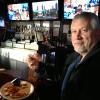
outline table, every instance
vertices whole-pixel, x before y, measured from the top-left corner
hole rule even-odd
[[[0,73],[0,87],[7,82],[8,82],[12,80],[17,77],[21,77],[20,76],[21,73],[15,70],[1,70]],[[36,90],[35,90],[33,94],[29,97],[25,100],[39,100],[39,98],[36,92]],[[0,100],[4,100],[1,98],[0,96]],[[27,78],[26,81],[28,81]],[[34,88],[36,89],[36,87]]]
[[[52,98],[56,98],[56,95],[58,99],[57,100],[59,99],[57,94],[58,90],[58,88],[56,91],[57,84],[54,83],[54,82],[47,80],[43,79],[39,78],[41,79],[35,79],[38,81],[34,81],[34,77],[31,76],[33,76],[32,72],[33,74],[32,70],[29,70],[28,78],[24,80],[31,82],[31,83],[34,85],[35,89],[32,95],[25,99],[28,100],[52,100]],[[20,77],[21,73],[19,71],[13,70],[2,70],[4,71],[0,71],[0,87],[5,83],[9,81],[10,81],[16,77]],[[1,100],[2,100],[4,99],[0,99]],[[22,76],[21,77],[22,79]]]

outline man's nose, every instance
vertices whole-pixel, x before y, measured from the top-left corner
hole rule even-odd
[[[79,39],[81,39],[81,31],[79,29],[76,34],[76,37]]]

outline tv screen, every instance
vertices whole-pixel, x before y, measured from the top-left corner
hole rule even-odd
[[[5,27],[5,22],[3,18],[1,16],[0,18],[0,27]]]
[[[29,13],[29,7],[28,3],[20,3],[16,4],[10,4],[7,6],[8,12],[8,19],[11,20],[30,20]]]
[[[71,1],[67,0],[64,0],[64,19],[73,19],[74,16],[82,12],[92,12],[96,14],[97,16],[99,12],[99,0],[69,0]]]
[[[35,20],[47,20],[58,19],[58,0],[54,0],[52,1],[44,1],[36,2],[32,2],[32,15],[33,13],[32,19]]]

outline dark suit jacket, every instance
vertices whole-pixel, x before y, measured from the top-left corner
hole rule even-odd
[[[68,81],[69,81],[69,84],[66,84],[69,86],[65,87],[65,91],[64,91],[62,96],[61,99],[62,100],[100,100],[100,91],[99,93],[100,89],[100,41],[89,53],[80,64],[79,64],[74,73],[73,73]],[[77,58],[78,55],[76,54],[75,53],[74,58],[75,56],[76,55]],[[71,62],[70,60],[69,62]],[[68,66],[68,63],[67,64]]]

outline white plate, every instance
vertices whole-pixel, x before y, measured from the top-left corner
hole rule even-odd
[[[18,90],[19,88],[18,92],[15,92],[14,93],[12,97],[11,95],[13,94],[8,92],[9,91],[8,87],[12,85],[12,83],[10,82],[5,83],[0,89],[0,94],[4,99],[11,100],[21,100],[26,98],[31,95],[34,91],[34,86],[29,82],[25,81],[21,81],[21,85],[23,86],[18,87],[17,85]],[[20,96],[19,94],[18,96],[18,93],[20,90],[20,93],[25,93],[25,94]],[[17,96],[14,95],[17,94]],[[15,85],[14,87],[16,87]],[[10,87],[10,89],[11,89],[11,88]],[[8,93],[8,96],[7,94]]]

